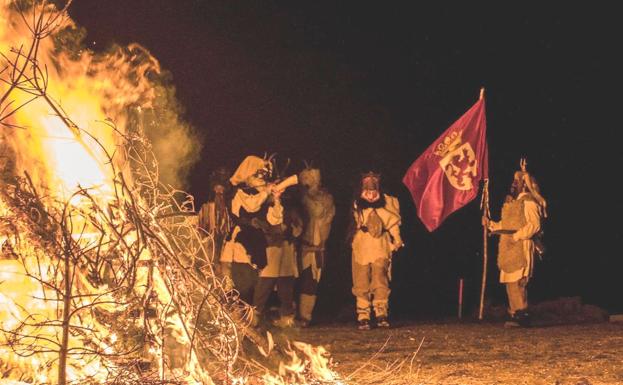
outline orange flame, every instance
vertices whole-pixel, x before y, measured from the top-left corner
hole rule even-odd
[[[130,134],[132,113],[153,107],[159,96],[148,75],[161,73],[159,63],[143,48],[135,44],[102,57],[84,49],[80,53],[64,51],[55,46],[53,39],[46,38],[38,44],[36,60],[39,69],[31,80],[41,86],[14,89],[5,103],[0,105],[2,139],[11,150],[15,175],[28,174],[38,191],[43,191],[49,204],[66,203],[79,214],[89,209],[89,202],[76,191],[83,188],[103,207],[114,198],[116,179],[121,172],[130,184],[129,159],[123,159],[118,147],[123,136]],[[29,237],[27,228],[23,234],[15,246],[20,248],[20,260],[0,258],[0,329],[15,331],[23,336],[22,342],[38,346],[38,353],[24,351],[22,357],[6,346],[6,336],[0,336],[0,369],[10,369],[0,382],[41,384],[54,382],[58,358],[59,328],[58,320],[64,308],[54,290],[41,284],[61,273],[57,256],[45,255]],[[289,362],[280,364],[279,375],[267,374],[262,379],[267,384],[307,383],[311,379],[339,383],[339,377],[331,370],[325,349],[294,341],[294,349],[287,350]],[[142,296],[150,285],[157,299],[154,305],[159,313],[167,313],[166,326],[178,344],[187,348],[192,340],[185,326],[190,316],[169,311],[173,288],[146,249],[139,257],[157,268],[139,268],[136,274],[135,295]],[[33,67],[20,55],[33,44],[32,32],[8,0],[0,0],[0,51],[17,67]],[[71,320],[75,327],[92,331],[90,347],[81,339],[71,335],[68,348],[78,350],[89,348],[111,355],[117,352],[118,336],[99,322],[91,311],[84,311]],[[125,305],[116,303],[106,285],[94,286],[83,271],[76,269],[74,279],[75,291],[82,294],[73,299],[72,308],[94,308],[110,311],[123,311]],[[103,381],[113,368],[101,357],[73,357],[67,368],[68,382]],[[192,348],[182,366],[171,370],[176,379],[192,384],[213,384],[209,375]],[[102,235],[81,222],[80,215],[76,216],[74,240],[80,247],[92,247]],[[160,377],[165,378],[164,338],[157,334],[147,352],[157,364]],[[174,138],[181,149],[192,147],[193,139],[183,130],[165,132],[164,138]],[[58,19],[55,31],[74,28],[73,22],[67,17]],[[0,198],[0,218],[8,217],[9,205]],[[146,327],[155,330],[163,327],[158,320],[146,320]],[[0,81],[0,97],[10,91],[11,85]],[[123,237],[128,245],[137,241],[138,234],[131,233]],[[230,378],[233,384],[243,384],[253,381],[246,377]],[[0,234],[0,245],[11,242],[6,235]],[[98,214],[94,212],[88,214],[93,222],[98,222]],[[39,10],[44,13],[56,12],[51,6]],[[181,157],[170,154],[175,162]]]
[[[4,54],[8,71],[0,72],[3,80],[10,79],[11,65],[33,72],[21,79],[21,87],[13,89],[9,82],[0,82],[0,95],[10,95],[1,106],[2,139],[9,146],[16,175],[28,174],[38,190],[43,192],[49,203],[66,202],[77,208],[83,205],[83,197],[75,192],[84,188],[104,208],[114,192],[115,172],[125,172],[128,164],[117,149],[119,138],[128,133],[129,112],[151,107],[158,94],[147,77],[149,73],[159,74],[159,64],[143,47],[132,45],[104,57],[85,50],[79,53],[62,51],[50,37],[38,41],[36,58],[29,62],[23,57],[35,40],[27,23],[29,14],[23,19],[9,0],[0,0],[0,53]],[[29,383],[50,383],[54,378],[60,337],[58,320],[62,311],[62,303],[49,299],[59,295],[41,284],[60,272],[54,256],[45,255],[26,239],[20,239],[20,260],[0,260],[0,327],[19,333],[23,344],[37,347],[36,352],[24,350],[24,357],[7,347],[5,337],[0,338],[0,365],[11,370],[8,378],[27,379]],[[113,308],[118,311],[123,309],[123,305],[116,305],[106,286],[93,287],[82,271],[75,271],[74,283],[77,292],[86,294],[74,298],[73,308]],[[116,337],[89,312],[85,311],[74,317],[75,327],[94,331],[91,342],[98,345],[94,348],[106,354],[115,354]],[[67,367],[67,380],[71,382],[87,378],[102,382],[110,372],[99,358],[83,358],[77,357]],[[198,363],[196,355],[191,353],[183,369],[175,373],[193,383],[211,384],[210,378]],[[171,295],[156,268],[150,277],[145,271],[137,280],[152,280],[158,297],[158,306],[169,303]],[[191,342],[183,327],[182,315],[174,315],[167,321],[179,343],[186,346]],[[89,230],[74,224],[78,232],[73,235],[83,247],[94,242],[89,236]],[[75,26],[69,18],[63,17],[54,26],[57,32]],[[76,350],[87,349],[79,338],[72,337],[68,348]],[[152,347],[151,352],[163,372],[161,349]],[[51,5],[37,9],[42,13],[50,15],[56,11]],[[9,210],[0,198],[0,212]],[[186,132],[178,136],[184,145]],[[131,181],[131,174],[125,173],[125,181]],[[162,327],[153,321],[151,326],[155,329]],[[129,234],[125,242],[134,242]],[[147,251],[144,259],[152,259]],[[30,86],[25,80],[30,75]]]

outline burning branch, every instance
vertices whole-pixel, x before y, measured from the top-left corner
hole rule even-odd
[[[19,2],[14,3],[18,9],[18,13],[31,34],[31,38],[26,51],[23,44],[18,47],[11,48],[12,58],[1,52],[0,57],[4,60],[4,65],[0,71],[0,83],[8,86],[0,95],[0,125],[10,128],[20,127],[9,122],[9,118],[22,108],[41,96],[39,91],[47,89],[48,78],[46,66],[42,70],[39,66],[37,59],[39,49],[42,40],[48,37],[67,20],[68,16],[66,11],[73,0],[69,0],[63,9],[57,10],[49,5],[46,1],[32,2],[30,19],[27,15],[27,11],[22,8]],[[24,102],[15,106],[15,101],[10,99],[14,93],[20,91],[32,96]]]
[[[45,384],[55,375],[57,384],[77,383],[141,384],[234,383],[241,378],[253,378],[270,383],[321,381],[328,384],[337,376],[329,370],[324,352],[312,349],[311,345],[281,341],[274,345],[250,326],[253,311],[215,272],[213,238],[197,229],[193,197],[160,181],[159,162],[147,138],[144,114],[154,107],[155,92],[146,75],[140,87],[120,76],[116,81],[139,96],[130,102],[119,102],[108,109],[98,106],[97,111],[113,111],[115,119],[91,119],[99,122],[97,129],[81,127],[75,114],[89,109],[81,105],[65,109],[59,100],[56,67],[47,65],[44,53],[51,51],[48,38],[65,24],[66,8],[58,11],[45,2],[38,1],[17,13],[28,31],[29,41],[1,56],[5,63],[0,72],[0,123],[13,143],[9,157],[38,154],[5,177],[0,189],[0,240],[3,252],[0,256],[0,367],[6,378]],[[98,178],[63,180],[62,170],[43,149],[39,153],[31,149],[30,137],[20,138],[24,130],[46,138],[56,136],[73,146],[71,163],[93,164],[84,176],[98,174]],[[280,364],[260,364],[252,354],[263,345],[267,361],[284,361]],[[159,67],[150,55],[149,63],[135,72]],[[20,115],[33,115],[38,119],[19,121]],[[243,340],[252,346],[243,350]]]

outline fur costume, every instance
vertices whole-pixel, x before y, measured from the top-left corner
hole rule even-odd
[[[210,188],[208,201],[201,206],[198,215],[198,226],[213,238],[214,254],[217,258],[221,255],[223,244],[225,239],[231,232],[233,225],[230,213],[230,205],[231,197],[229,196],[230,188],[228,171],[224,168],[220,168],[211,173],[210,178]]]
[[[271,226],[267,234],[268,245],[267,250],[267,265],[260,271],[259,278],[254,294],[253,303],[258,314],[263,314],[271,294],[276,285],[280,306],[279,312],[280,317],[274,324],[283,327],[292,326],[294,319],[294,286],[295,280],[298,275],[296,245],[296,240],[302,233],[303,224],[300,215],[294,207],[287,203],[287,198],[284,202],[284,219],[282,224]]]
[[[498,267],[503,271],[509,273],[526,267],[527,263],[523,249],[523,245],[519,242],[513,240],[512,234],[501,234],[498,249]],[[531,196],[526,194],[520,199],[512,200],[503,204],[501,218],[501,225],[503,229],[516,231],[526,225],[526,219],[524,213],[526,199],[527,200],[535,201]]]
[[[255,283],[247,282],[249,277],[257,277],[257,270],[263,269],[267,263],[267,257],[266,250],[268,245],[266,235],[271,226],[280,225],[283,221],[283,207],[280,202],[271,200],[271,194],[267,180],[271,176],[272,168],[270,161],[254,156],[248,156],[242,162],[230,180],[235,189],[231,204],[231,212],[234,226],[224,245],[220,260],[227,275],[227,268],[231,265],[230,274],[236,269],[240,271],[241,281],[237,282],[236,277],[232,275],[235,287],[240,290],[243,285],[247,290],[240,295],[247,301],[251,302],[250,296]]]
[[[316,301],[317,288],[325,261],[325,244],[329,235],[335,212],[335,207],[332,195],[325,189],[321,187],[321,175],[319,169],[307,168],[300,173],[299,178],[301,185],[305,188],[301,198],[305,213],[305,222],[300,249],[300,259],[301,273],[300,280],[299,315],[305,325],[311,321]]]
[[[535,253],[534,238],[541,230],[541,220],[544,214],[545,201],[538,191],[538,186],[535,181],[525,170],[515,173],[511,189],[511,193],[502,207],[501,222],[489,221],[489,230],[500,233],[500,238],[498,250],[498,266],[500,270],[500,282],[505,284],[508,298],[509,312],[515,321],[509,323],[514,325],[526,324],[528,318],[527,307],[528,309],[527,285],[533,271]],[[532,195],[535,190],[538,195]]]

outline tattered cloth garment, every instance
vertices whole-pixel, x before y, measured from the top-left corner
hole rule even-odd
[[[305,209],[307,222],[302,236],[301,247],[301,270],[311,268],[312,278],[318,282],[320,279],[322,269],[324,266],[324,251],[325,243],[329,235],[333,218],[335,214],[335,207],[332,196],[325,189],[321,189],[313,193],[308,193],[303,196],[303,206]]]
[[[375,238],[379,238],[383,233],[384,229],[383,227],[383,223],[376,209],[372,209],[366,220],[365,225],[370,235]]]
[[[505,272],[510,273],[527,267],[527,263],[523,247],[522,241],[515,241],[512,234],[500,234],[497,264],[500,269]],[[524,212],[524,203],[525,199],[530,199],[528,195],[523,198],[504,203],[501,215],[501,225],[503,230],[517,230],[523,227],[526,223]]]

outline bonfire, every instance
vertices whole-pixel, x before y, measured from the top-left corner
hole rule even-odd
[[[236,290],[227,289],[214,269],[213,239],[197,227],[193,197],[176,188],[196,152],[192,131],[179,117],[174,95],[157,60],[142,46],[115,47],[100,55],[82,47],[81,31],[67,15],[68,4],[61,9],[44,1],[0,1],[0,132],[0,384],[323,384],[341,383],[324,348],[282,339],[276,344],[269,333],[261,335],[251,327],[251,306],[239,300]]]

